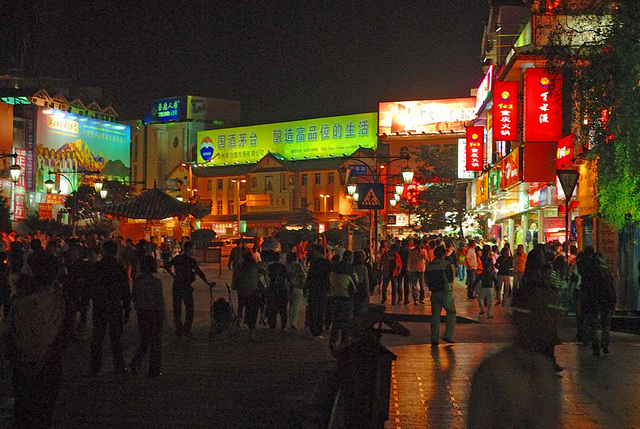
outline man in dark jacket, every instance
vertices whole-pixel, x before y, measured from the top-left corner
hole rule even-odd
[[[173,258],[165,267],[174,280],[172,293],[173,297],[173,307],[175,331],[176,336],[179,337],[184,333],[186,337],[190,338],[194,315],[194,301],[192,284],[196,279],[196,275],[200,277],[205,283],[211,287],[215,286],[215,282],[209,282],[193,257],[195,251],[193,242],[187,240],[183,247],[183,252],[179,255]],[[185,306],[185,318],[184,325],[182,322],[182,302]]]
[[[331,270],[331,266],[329,261],[323,257],[323,250],[322,246],[315,245],[310,248],[310,264],[304,291],[304,295],[308,297],[307,317],[307,321],[311,334],[315,337],[321,337],[324,329],[327,304],[327,295],[329,287],[329,277]]]
[[[446,328],[444,338],[445,342],[454,343],[453,336],[456,323],[456,313],[452,286],[454,277],[453,270],[453,266],[445,260],[446,249],[442,246],[438,246],[434,250],[435,259],[426,266],[425,276],[431,293],[431,308],[432,312],[431,331],[431,342],[432,346],[438,345],[439,335],[440,316],[442,308],[445,309],[447,316]]]
[[[124,267],[116,258],[118,247],[114,241],[107,241],[102,245],[103,259],[95,264],[93,272],[93,286],[91,292],[91,296],[93,303],[93,329],[91,347],[91,358],[89,375],[94,376],[98,374],[101,368],[102,360],[102,348],[107,327],[109,328],[110,339],[113,357],[113,365],[116,373],[125,373],[125,366],[122,339],[123,323],[128,322],[130,313],[130,293],[127,273]]]

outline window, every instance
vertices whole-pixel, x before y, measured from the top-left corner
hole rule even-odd
[[[320,185],[322,182],[322,180],[321,173],[315,173],[315,183],[316,185]]]
[[[314,212],[320,212],[322,209],[321,205],[322,207],[321,201],[323,201],[319,198],[314,198]]]
[[[216,212],[218,215],[222,215],[223,213],[223,201],[218,199],[216,208]]]
[[[306,186],[307,184],[307,174],[302,174],[301,177],[301,186]]]
[[[222,190],[223,188],[223,179],[218,179],[217,184],[217,188],[218,190]]]
[[[228,213],[226,214],[234,214],[235,212],[234,206],[234,202],[233,200],[229,200],[228,203]]]
[[[228,188],[231,189],[235,189],[235,183],[233,179],[229,179],[229,181]]]
[[[330,212],[334,210],[334,200],[333,196],[329,196],[331,197],[327,198],[327,211]]]
[[[213,180],[207,180],[206,189],[207,191],[211,191],[212,189],[213,184]]]
[[[329,184],[333,184],[334,182],[334,174],[333,172],[329,172],[328,175],[328,182]]]
[[[251,180],[251,187],[253,188],[257,188],[258,186],[258,178],[256,177],[252,177]]]
[[[308,209],[308,202],[307,197],[301,197],[300,204],[300,208],[303,209]]]

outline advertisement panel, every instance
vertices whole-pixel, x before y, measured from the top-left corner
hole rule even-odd
[[[36,155],[37,153],[36,192],[46,192],[43,182],[50,178],[47,172],[56,170],[61,172],[80,173],[97,171],[106,178],[129,181],[130,151],[130,126],[69,114],[55,109],[52,114],[46,114],[41,111],[38,115],[37,142]],[[71,191],[64,180],[57,184],[60,191]],[[72,174],[68,177],[74,182],[73,187],[77,186],[78,174]]]
[[[475,106],[475,100],[471,98],[458,98],[456,99],[422,100],[414,101],[388,102],[379,102],[379,122],[378,133],[392,135],[396,133],[411,134],[450,132],[464,132],[466,122],[476,119]]]
[[[488,187],[488,174],[484,173],[481,177],[476,180],[476,205],[479,205],[488,200],[489,196]]]
[[[26,182],[27,180],[25,174],[21,174],[18,182],[14,185],[11,212],[12,210],[12,221],[19,222],[25,220],[27,216],[26,203]],[[16,148],[14,152],[18,155],[16,159],[16,164],[20,166],[25,172],[27,165],[27,153],[26,149],[20,148]]]
[[[144,118],[144,123],[159,123],[177,121],[183,121],[187,119],[187,114],[189,109],[187,96],[183,96],[181,97],[175,97],[153,100],[150,104],[147,110],[147,113]]]
[[[458,179],[471,179],[474,177],[474,173],[466,169],[467,151],[466,139],[458,139]]]
[[[560,170],[565,169],[571,167],[573,163],[574,147],[574,136],[575,135],[571,134],[559,140],[557,145],[556,162],[556,169]]]
[[[488,70],[483,80],[477,90],[475,105],[475,112],[478,113],[488,98],[493,88],[494,65],[490,65]]]
[[[517,148],[501,161],[501,166],[500,168],[502,172],[500,182],[500,187],[502,190],[509,188],[523,180],[521,164],[521,149]]]
[[[524,110],[524,142],[556,142],[562,138],[562,75],[559,71],[542,68],[530,68],[525,71],[524,82]]]
[[[556,240],[562,243],[566,240],[566,221],[564,217],[560,216],[561,217],[545,217],[544,222],[545,242],[549,243]]]
[[[198,132],[198,162],[210,165],[249,163],[256,162],[269,152],[277,153],[288,159],[322,158],[339,157],[345,154],[350,155],[360,147],[375,148],[377,144],[377,113],[364,113],[360,114],[269,124],[211,130]]]
[[[482,171],[484,168],[483,150],[484,142],[484,127],[480,126],[466,127],[466,171]]]
[[[518,82],[499,81],[495,83],[493,95],[493,120],[495,123],[493,127],[493,139],[497,141],[512,141],[517,140],[517,128]]]

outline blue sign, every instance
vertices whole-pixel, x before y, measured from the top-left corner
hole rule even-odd
[[[350,176],[354,176],[353,177],[365,175],[367,174],[368,167],[365,165],[355,165],[351,164],[353,165],[348,165],[348,167],[350,171]]]
[[[182,121],[187,119],[188,102],[187,97],[172,97],[174,98],[169,98],[154,100],[151,104],[150,108],[144,119],[144,123],[161,123],[175,121]]]
[[[384,184],[380,183],[361,183],[357,184],[358,202],[358,209],[384,209],[384,194],[385,196]]]

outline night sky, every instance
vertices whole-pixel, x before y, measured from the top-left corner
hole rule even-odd
[[[123,119],[141,117],[146,101],[156,98],[187,94],[242,100],[244,122],[258,123],[372,111],[377,110],[377,101],[467,96],[482,80],[480,48],[483,25],[488,16],[488,0],[368,1],[232,1],[210,0],[161,1],[21,0],[14,3],[12,12],[6,16],[12,30],[2,64],[9,64],[7,54],[18,52],[18,42],[27,36],[26,74],[71,78],[82,84],[101,86]]]

